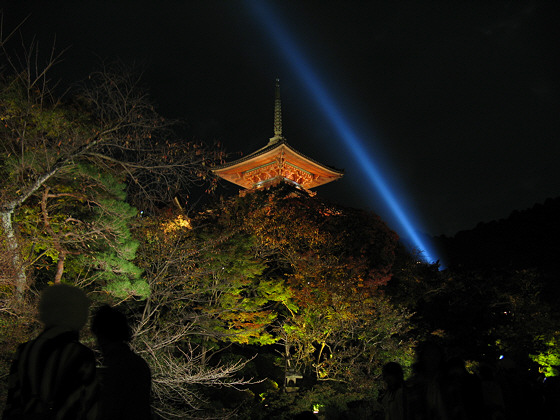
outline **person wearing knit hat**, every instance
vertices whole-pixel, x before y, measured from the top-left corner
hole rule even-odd
[[[8,396],[2,420],[26,419],[93,420],[97,415],[97,385],[95,371],[95,358],[93,352],[79,342],[79,332],[87,321],[89,313],[89,300],[81,289],[63,284],[57,284],[47,288],[42,292],[39,305],[39,318],[44,325],[44,329],[38,337],[19,346],[10,371]]]
[[[42,292],[39,304],[39,318],[46,328],[57,327],[66,328],[72,331],[80,331],[86,323],[88,318],[90,302],[84,292],[78,288],[63,284],[59,284],[47,288]]]

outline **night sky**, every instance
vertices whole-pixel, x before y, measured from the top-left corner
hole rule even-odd
[[[326,165],[345,170],[343,179],[316,189],[319,196],[348,205],[373,210],[392,226],[391,214],[339,134],[313,97],[296,65],[271,38],[271,28],[287,32],[316,79],[332,99],[370,155],[403,208],[423,233],[452,235],[482,222],[506,217],[515,209],[521,210],[560,194],[560,64],[559,10],[554,2],[517,1],[415,2],[298,1],[260,2],[275,19],[266,22],[255,10],[254,2],[232,1],[127,0],[111,1],[1,1],[5,30],[30,13],[24,28],[26,38],[35,33],[43,52],[50,49],[55,36],[58,49],[68,48],[54,76],[73,81],[82,78],[104,59],[135,63],[144,68],[144,80],[162,116],[184,119],[188,138],[223,144],[233,160],[266,145],[273,132],[274,78],[281,78],[284,135],[291,146]],[[235,195],[237,187],[229,184],[224,191]]]

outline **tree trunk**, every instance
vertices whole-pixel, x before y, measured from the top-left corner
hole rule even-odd
[[[16,294],[21,300],[27,287],[27,280],[19,244],[16,237],[13,225],[12,218],[14,210],[18,208],[48,180],[52,176],[62,167],[70,161],[70,157],[65,159],[60,159],[54,164],[50,170],[39,177],[30,185],[26,188],[23,188],[23,192],[18,197],[7,203],[0,203],[0,218],[1,227],[4,233],[7,251],[12,266],[13,280],[15,284]]]
[[[64,272],[64,265],[66,256],[66,252],[59,252],[57,263],[57,269],[54,280],[54,283],[57,284],[61,283],[62,276]]]
[[[54,281],[55,285],[61,283],[62,276],[64,271],[64,265],[67,252],[61,244],[59,238],[57,234],[52,228],[50,222],[47,206],[47,202],[49,195],[50,188],[46,186],[43,192],[41,203],[42,215],[45,228],[49,233],[52,236],[54,248],[58,251],[57,268],[55,275]]]
[[[13,209],[0,211],[1,225],[5,238],[7,251],[9,258],[8,258],[12,265],[13,280],[18,298],[22,298],[27,286],[27,281],[20,251],[19,244],[16,237],[12,222]]]
[[[287,336],[286,335],[284,346],[284,375],[283,388],[282,386],[283,392],[287,392],[288,380],[288,373],[291,369],[290,350],[291,346],[289,341],[288,340]]]
[[[203,339],[203,341],[201,347],[201,364],[202,366],[206,366],[207,356],[208,347],[207,345],[208,337],[204,336]]]

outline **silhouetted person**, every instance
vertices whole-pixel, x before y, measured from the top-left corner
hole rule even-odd
[[[467,371],[464,360],[459,357],[452,357],[446,363],[445,393],[448,412],[451,419],[456,420],[480,420],[484,418],[482,389],[480,379]]]
[[[502,389],[505,405],[505,418],[509,420],[523,420],[537,418],[542,418],[535,411],[540,404],[535,402],[535,398],[529,377],[526,370],[519,367],[515,361],[507,356],[498,361],[497,379]]]
[[[108,306],[103,306],[94,315],[91,328],[97,339],[98,344],[102,352],[103,364],[98,370],[100,381],[99,420],[146,420],[151,419],[150,399],[151,387],[151,373],[149,367],[143,358],[132,351],[129,344],[133,334],[124,314],[117,310]]]
[[[490,420],[505,420],[505,405],[502,390],[495,378],[494,372],[490,366],[486,365],[481,365],[479,369],[479,376],[481,381],[481,385],[483,400],[483,404],[486,418]]]
[[[48,287],[41,295],[39,306],[39,317],[44,325],[44,330],[37,338],[19,346],[10,371],[8,398],[3,416],[3,420],[45,420],[49,419],[64,420],[92,420],[96,418],[97,387],[95,373],[95,358],[93,352],[79,342],[79,332],[86,322],[89,314],[89,301],[83,291],[74,287],[60,284]]]
[[[414,372],[412,378],[407,382],[408,418],[414,420],[449,420],[444,393],[444,388],[445,360],[443,348],[436,343],[427,340],[426,342],[420,343],[417,349],[416,362],[413,366]]]
[[[385,420],[406,420],[406,402],[404,377],[401,365],[395,362],[389,362],[382,367],[382,376],[386,386],[386,390],[381,399],[381,403],[383,407],[385,416]]]
[[[548,420],[559,419],[560,417],[560,377],[555,376],[546,378],[544,385],[543,393],[544,399],[544,419]]]

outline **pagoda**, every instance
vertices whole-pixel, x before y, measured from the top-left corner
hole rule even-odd
[[[243,188],[240,193],[244,194],[247,190],[263,189],[283,183],[290,185],[300,192],[311,196],[315,194],[311,189],[338,179],[343,176],[343,171],[324,165],[302,154],[288,144],[282,133],[282,123],[279,79],[276,79],[274,114],[274,136],[270,138],[267,145],[240,159],[212,168],[214,174]]]

